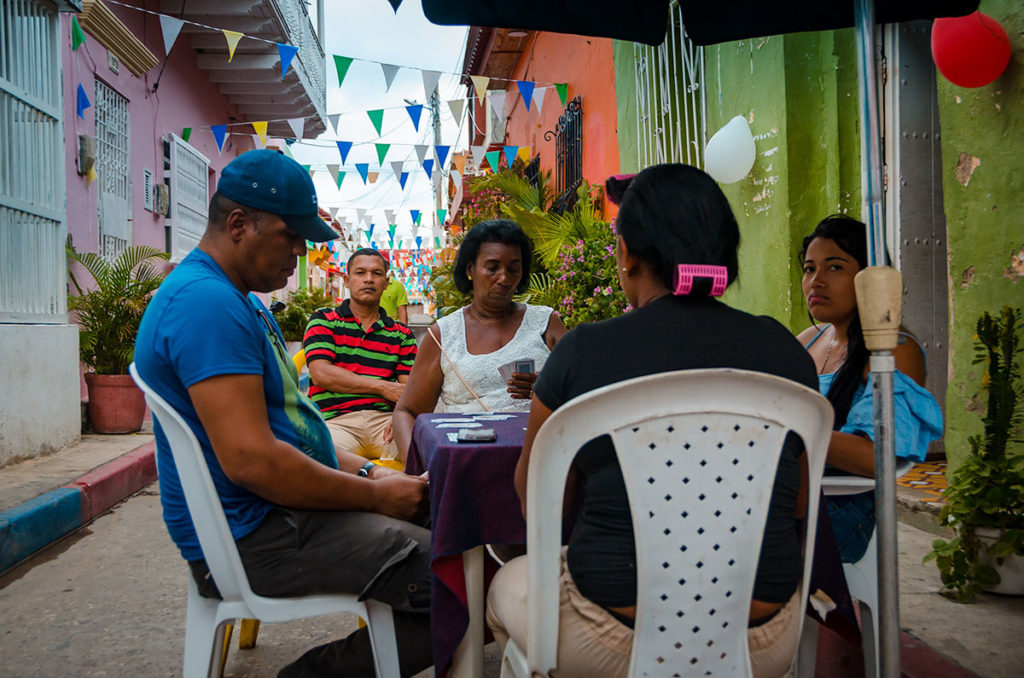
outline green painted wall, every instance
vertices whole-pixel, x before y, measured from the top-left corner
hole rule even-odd
[[[1017,0],[985,0],[979,9],[999,21],[1010,38],[1012,50],[1011,62],[1003,75],[988,87],[963,89],[938,76],[938,96],[941,128],[942,180],[949,249],[950,337],[950,379],[946,399],[946,451],[952,466],[965,455],[968,436],[982,433],[977,396],[981,367],[972,365],[974,324],[983,312],[995,313],[1004,305],[1024,306],[1024,107],[1024,6]]]

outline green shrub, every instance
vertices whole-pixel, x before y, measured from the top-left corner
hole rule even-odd
[[[283,334],[285,341],[302,341],[311,314],[317,309],[334,306],[334,299],[329,291],[319,289],[295,290],[288,297],[285,308],[275,313],[275,319]]]

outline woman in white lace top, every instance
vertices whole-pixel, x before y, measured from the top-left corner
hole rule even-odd
[[[491,220],[480,223],[470,230],[459,249],[453,273],[456,287],[474,297],[470,304],[438,321],[422,341],[409,380],[393,415],[395,441],[401,451],[408,448],[415,418],[418,414],[435,411],[439,399],[448,412],[528,411],[534,382],[550,351],[567,331],[559,317],[550,307],[516,303],[511,297],[527,288],[533,245],[517,224],[507,220]],[[502,366],[521,360],[533,360],[533,372],[514,372],[507,380],[499,370]]]

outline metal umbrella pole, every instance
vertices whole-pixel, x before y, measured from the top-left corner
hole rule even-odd
[[[880,676],[884,678],[900,678],[898,573],[896,520],[893,392],[895,364],[892,351],[896,347],[901,314],[902,284],[899,272],[887,266],[882,174],[878,78],[874,54],[876,29],[874,0],[854,0],[854,12],[861,126],[861,142],[868,245],[869,267],[860,272],[855,280],[859,312],[866,345],[871,351],[870,369],[873,376],[878,603],[875,620],[878,628],[878,646],[876,652]]]

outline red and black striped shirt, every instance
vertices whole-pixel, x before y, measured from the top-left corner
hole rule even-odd
[[[381,308],[379,319],[366,332],[351,310],[347,299],[337,308],[321,308],[311,315],[303,340],[306,362],[322,359],[330,360],[333,364],[363,376],[391,381],[410,373],[417,351],[417,342],[412,332],[404,325],[391,319]],[[308,395],[319,407],[326,420],[350,412],[362,410],[393,411],[393,402],[379,396],[368,394],[336,393],[311,384]]]

